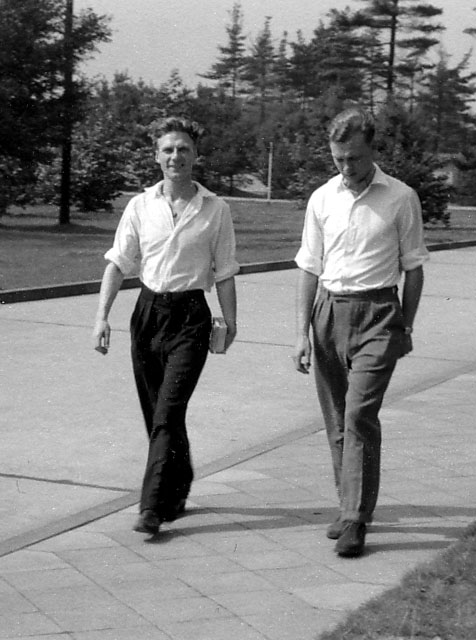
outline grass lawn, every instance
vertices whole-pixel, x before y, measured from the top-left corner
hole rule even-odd
[[[93,280],[100,280],[104,269],[103,254],[111,245],[116,226],[129,196],[125,195],[115,201],[114,211],[107,213],[84,213],[73,211],[70,225],[61,228],[57,223],[57,209],[46,206],[30,207],[24,210],[15,209],[8,215],[0,219],[0,289],[6,290]],[[238,260],[242,264],[293,259],[299,246],[305,211],[293,202],[277,202],[233,200],[230,203],[236,231]],[[472,218],[470,211],[460,210],[451,215],[456,219],[449,229],[442,227],[433,227],[425,230],[428,243],[462,240],[476,240],[476,212]]]
[[[402,640],[411,639],[418,640],[476,640],[476,523],[467,529],[463,538],[450,547],[431,562],[420,566],[408,573],[399,586],[387,592],[351,613],[346,620],[333,631],[320,635],[319,640]]]
[[[130,197],[124,196],[117,200],[113,211],[109,213],[102,212],[93,214],[72,211],[71,224],[61,228],[57,223],[57,213],[53,207],[31,207],[23,211],[19,209],[0,219],[0,290],[12,289],[101,279],[105,264],[103,255],[111,245],[116,227],[124,207]],[[294,203],[241,201],[230,201],[237,239],[237,257],[241,264],[273,260],[289,260],[294,257],[298,248],[305,212]]]

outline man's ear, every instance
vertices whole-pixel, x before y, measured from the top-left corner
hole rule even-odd
[[[154,154],[155,162],[159,164],[160,164],[159,159],[159,153],[158,149],[156,149]]]

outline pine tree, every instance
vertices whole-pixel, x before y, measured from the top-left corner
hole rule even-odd
[[[457,153],[464,151],[469,127],[474,130],[474,117],[471,113],[471,107],[476,91],[476,73],[468,71],[470,53],[466,54],[460,62],[452,67],[449,63],[450,56],[442,49],[440,53],[439,60],[434,69],[427,74],[418,97],[418,112],[420,116],[422,125],[427,132],[430,148],[436,153]]]
[[[289,88],[289,79],[288,77],[289,73],[288,44],[288,32],[284,31],[281,39],[279,43],[274,64],[274,74],[276,81],[276,85],[279,92],[279,96],[281,103],[284,99],[284,94],[286,94]]]
[[[309,98],[314,95],[315,82],[314,78],[315,64],[314,48],[312,44],[306,42],[301,30],[296,33],[297,41],[289,43],[292,51],[289,61],[288,77],[290,86],[297,96],[303,110],[305,108]]]
[[[301,102],[304,107],[311,101],[331,93],[339,99],[360,101],[366,90],[365,78],[366,56],[369,46],[369,38],[356,33],[355,28],[348,24],[348,9],[344,12],[330,11],[329,16],[330,20],[327,25],[321,21],[314,31],[311,41],[307,44],[299,31],[297,43],[291,43],[293,53],[289,61],[288,75],[290,84],[301,98]]]
[[[219,46],[220,56],[218,61],[214,64],[209,72],[205,74],[199,74],[204,78],[217,81],[219,87],[225,90],[230,90],[232,98],[236,98],[246,65],[245,46],[244,42],[246,38],[243,32],[243,15],[240,2],[236,2],[233,7],[230,13],[231,23],[227,25],[226,30],[228,37],[228,44],[224,46]]]
[[[25,204],[28,200],[38,164],[49,159],[53,148],[60,141],[63,109],[65,52],[64,42],[65,0],[0,0],[0,75],[2,79],[0,89],[0,215],[10,203]],[[107,18],[87,10],[74,17],[71,41],[73,60],[76,64],[94,51],[98,43],[108,41],[110,34]],[[83,80],[76,76],[73,83],[70,109],[77,120],[83,115],[81,103],[88,90]]]
[[[476,36],[476,27],[469,27],[464,30],[464,33],[474,36]],[[474,7],[473,11],[476,11],[476,7]]]
[[[251,125],[243,116],[243,112],[239,102],[221,91],[208,87],[198,86],[195,102],[190,115],[204,127],[205,133],[200,143],[199,173],[198,178],[209,188],[231,196],[237,183],[237,177],[241,175],[252,171],[256,144],[254,131]]]
[[[352,23],[355,28],[374,31],[386,52],[385,78],[387,97],[392,96],[395,91],[395,82],[399,75],[405,75],[407,68],[410,73],[414,73],[416,68],[415,61],[419,61],[431,48],[439,42],[438,36],[444,28],[441,24],[433,24],[430,20],[442,14],[443,10],[429,3],[418,0],[355,0],[367,4],[365,8],[354,13]],[[412,63],[409,67],[397,66],[408,60]]]
[[[424,222],[435,221],[448,222],[449,216],[447,208],[450,194],[450,189],[444,176],[438,175],[437,171],[441,166],[438,156],[429,150],[427,144],[427,131],[421,127],[420,122],[409,114],[397,101],[388,101],[379,112],[376,119],[376,137],[375,144],[377,155],[377,161],[384,171],[401,180],[416,190],[421,202]]]
[[[246,66],[243,78],[250,84],[253,94],[257,93],[258,97],[260,114],[259,119],[260,123],[264,122],[266,114],[266,104],[276,85],[274,72],[275,68],[276,54],[274,48],[270,26],[271,17],[265,17],[265,23],[263,28],[251,45],[250,53],[246,60]]]
[[[363,92],[364,80],[364,71],[366,67],[366,56],[369,46],[369,38],[364,34],[358,36],[352,28],[346,27],[342,24],[342,17],[348,12],[348,8],[343,12],[332,11],[328,13],[329,23],[325,26],[321,23],[319,27],[315,29],[312,41],[316,58],[315,77],[316,83],[319,87],[319,96],[330,90],[340,97],[347,100],[361,100]]]

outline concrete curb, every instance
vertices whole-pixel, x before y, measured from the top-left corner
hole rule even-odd
[[[13,289],[0,291],[0,305],[9,304],[83,295],[99,293],[101,280],[92,281],[71,283],[32,288]],[[238,275],[250,274],[292,269],[297,267],[294,260],[261,262],[242,265]],[[431,252],[471,247],[476,246],[476,240],[469,241],[449,242],[428,245],[427,249]],[[131,289],[140,287],[139,277],[124,278],[121,289]]]
[[[30,288],[15,289],[0,291],[0,304],[12,304],[20,302],[26,302],[99,293],[101,280],[95,280],[93,281],[69,283],[58,285]],[[282,261],[253,263],[241,265],[239,275],[291,269],[296,267],[294,260]],[[138,277],[132,277],[124,279],[121,289],[131,289],[140,287],[140,281]]]

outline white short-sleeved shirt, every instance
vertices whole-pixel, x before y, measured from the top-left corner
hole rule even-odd
[[[170,207],[162,192],[162,181],[132,198],[125,209],[117,229],[113,246],[105,255],[105,259],[114,263],[125,276],[139,271],[141,281],[150,289],[158,293],[202,289],[209,292],[214,283],[233,277],[240,269],[235,257],[235,238],[230,209],[226,202],[196,182],[197,191],[175,225]]]
[[[408,271],[422,265],[429,257],[424,241],[420,200],[415,191],[404,183],[384,173],[379,167],[375,166],[376,170],[371,184],[356,197],[345,186],[340,175],[332,178],[312,194],[307,207],[301,246],[295,259],[299,267],[318,276],[323,286],[336,293],[348,293],[394,286],[398,284],[402,271]]]

